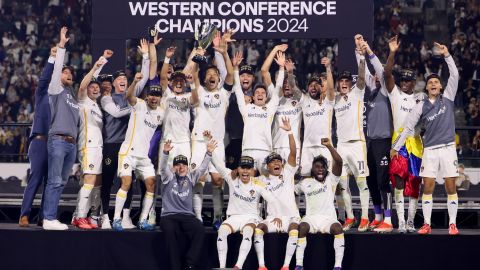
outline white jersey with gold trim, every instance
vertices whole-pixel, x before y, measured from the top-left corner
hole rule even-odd
[[[323,101],[314,99],[309,96],[304,94],[300,100],[301,107],[302,107],[304,126],[304,134],[303,147],[321,146],[321,138],[331,138],[331,133],[333,112],[334,102],[327,99],[326,97]]]
[[[78,140],[78,149],[82,150],[86,148],[103,147],[102,127],[103,129],[103,117],[102,112],[97,103],[86,96],[84,99],[79,100],[80,110],[79,112],[80,116],[80,124]]]
[[[339,177],[335,176],[330,172],[323,183],[316,180],[310,177],[302,180],[302,181],[295,185],[295,191],[298,195],[305,194],[306,208],[306,216],[315,215],[320,215],[329,216],[335,219],[337,218],[334,201],[334,194],[333,185],[339,181]]]
[[[273,143],[273,148],[289,148],[288,132],[287,132],[279,127],[283,126],[282,119],[283,117],[287,117],[290,121],[290,123],[293,133],[297,147],[301,146],[300,135],[300,130],[302,118],[302,109],[299,101],[294,98],[288,98],[282,97],[280,101],[276,111],[272,129]]]
[[[336,118],[338,143],[339,142],[357,141],[358,140],[365,141],[365,138],[363,130],[364,96],[364,90],[360,89],[355,85],[347,95],[337,95],[335,101],[334,109]]]
[[[164,111],[163,127],[162,134],[162,142],[165,142],[166,140],[170,140],[175,143],[190,142],[190,131],[189,127],[190,119],[190,110],[191,106],[190,101],[191,93],[187,93],[179,95],[175,95],[168,87],[164,94],[161,100],[161,106]]]
[[[418,94],[407,94],[402,91],[395,85],[392,91],[388,95],[390,102],[392,110],[393,123],[394,127],[394,131],[398,132],[405,125],[407,117],[413,109],[417,102],[418,101],[423,99],[423,96]]]

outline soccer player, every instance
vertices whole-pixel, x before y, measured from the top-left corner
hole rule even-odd
[[[263,85],[258,85],[254,88],[253,103],[239,102],[244,99],[244,94],[240,85],[241,83],[239,75],[238,67],[241,62],[243,57],[241,52],[237,52],[232,62],[235,70],[234,81],[234,90],[237,98],[239,110],[243,117],[244,127],[242,147],[242,155],[252,157],[255,161],[255,168],[261,174],[266,174],[265,158],[272,152],[272,137],[271,132],[273,119],[278,106],[279,101],[278,92],[283,84],[284,76],[285,56],[282,52],[278,52],[275,60],[280,67],[275,89],[272,92],[270,101],[267,103],[267,87]]]
[[[220,268],[225,268],[228,248],[227,238],[229,234],[241,231],[243,237],[240,248],[235,268],[241,269],[246,258],[251,248],[251,242],[254,230],[261,220],[259,209],[259,205],[260,197],[263,197],[272,208],[271,214],[275,217],[280,213],[278,200],[274,197],[272,193],[266,189],[266,185],[259,179],[253,178],[255,161],[252,157],[242,156],[239,163],[239,167],[234,171],[227,169],[222,161],[213,156],[213,164],[225,180],[229,187],[229,201],[227,211],[227,219],[223,222],[218,231],[217,246]],[[282,222],[280,218],[274,218],[272,221],[277,227],[282,227]]]
[[[285,161],[288,157],[290,152],[289,143],[289,135],[281,128],[283,116],[289,118],[296,143],[296,145],[300,146],[300,129],[302,117],[302,110],[300,105],[301,91],[294,91],[295,89],[291,87],[288,80],[289,76],[287,72],[287,74],[282,82],[277,82],[277,84],[282,83],[282,91],[279,91],[280,98],[279,105],[275,114],[272,131],[273,141],[273,148],[274,152],[280,155]],[[270,68],[275,56],[279,52],[284,53],[289,46],[286,44],[274,46],[261,67],[262,76],[264,84],[268,86],[269,95],[271,95],[275,88],[272,82],[270,72]],[[293,67],[293,63],[289,60],[287,60],[285,66]],[[300,149],[296,151],[297,155],[296,160],[299,161]]]
[[[233,67],[228,52],[228,44],[225,38],[221,39],[219,31],[217,37],[222,40],[215,46],[215,50],[223,55],[223,62],[225,62],[227,70],[227,75],[224,80],[223,86],[220,85],[221,81],[221,77],[220,70],[215,66],[211,65],[206,68],[204,78],[203,85],[201,85],[198,76],[194,75],[195,87],[198,93],[199,101],[195,108],[195,115],[194,126],[192,132],[192,149],[191,168],[195,169],[198,164],[202,161],[208,140],[203,136],[203,131],[209,130],[214,140],[218,142],[218,150],[212,154],[217,155],[219,160],[225,160],[225,148],[223,143],[225,135],[225,117],[229,103],[230,92],[233,84]],[[204,175],[195,187],[194,204],[194,208],[196,216],[199,220],[202,220],[203,187],[205,180]],[[208,170],[210,174],[212,183],[217,196],[221,195],[223,182],[222,178],[211,163]],[[215,198],[217,202],[214,201],[214,221],[221,221],[223,213],[223,195],[219,198]]]
[[[334,108],[337,126],[337,138],[338,136],[337,150],[344,162],[342,173],[339,185],[345,205],[347,217],[343,226],[345,230],[350,229],[354,223],[354,219],[350,193],[348,185],[348,176],[350,173],[354,175],[359,190],[361,207],[362,211],[360,224],[358,230],[361,232],[367,231],[369,224],[368,214],[369,202],[369,190],[367,185],[366,178],[369,174],[369,170],[367,164],[365,136],[363,130],[363,122],[362,117],[364,109],[365,71],[365,59],[362,51],[360,51],[360,63],[358,69],[358,78],[356,84],[353,86],[353,78],[350,72],[346,71],[342,72],[337,79],[337,87],[340,94],[336,96]]]
[[[422,140],[420,134],[420,125],[417,125],[413,134],[407,137],[404,144],[396,157],[391,160],[390,169],[390,180],[394,186],[396,210],[399,222],[398,230],[402,233],[409,232],[415,232],[414,222],[420,191],[421,180],[420,175],[420,168],[422,160],[423,150]],[[413,91],[416,83],[416,74],[411,70],[406,69],[401,72],[400,87],[396,86],[392,72],[394,65],[394,58],[400,44],[397,37],[393,37],[389,42],[390,51],[385,68],[385,79],[386,87],[389,92],[389,98],[391,102],[394,128],[393,140],[396,140],[404,128],[410,113],[418,102],[424,98],[424,93],[415,94]],[[404,196],[409,197],[408,221],[405,224],[404,207]]]
[[[60,40],[57,46],[57,53],[51,80],[48,89],[51,118],[47,147],[48,153],[48,176],[45,194],[43,213],[44,218],[43,227],[46,230],[68,230],[68,225],[61,223],[57,220],[57,210],[61,194],[67,182],[76,158],[76,141],[78,133],[79,113],[79,107],[73,87],[73,68],[69,67],[63,67],[64,60],[66,51],[65,46],[69,39],[67,36],[68,27],[62,27],[60,31]]]
[[[22,203],[19,222],[19,227],[28,227],[30,223],[28,219],[34,198],[39,187],[43,182],[44,188],[46,183],[48,174],[47,137],[51,115],[48,100],[48,86],[52,76],[57,49],[56,47],[51,47],[50,55],[40,76],[39,83],[35,92],[35,111],[31,134],[29,138],[30,142],[28,150],[28,154],[30,165],[30,173],[28,177],[28,182],[25,188]],[[39,221],[39,225],[42,221],[42,215],[44,198],[42,195],[42,200]]]
[[[134,92],[137,83],[141,81],[143,74],[137,73],[133,82],[128,89],[126,97],[132,109],[125,140],[120,149],[118,159],[118,174],[122,181],[121,187],[119,189],[116,196],[114,220],[112,224],[113,229],[119,231],[123,230],[121,218],[121,212],[126,201],[127,193],[130,188],[132,181],[132,170],[134,170],[137,177],[145,182],[146,190],[138,226],[141,230],[153,230],[154,226],[148,223],[147,218],[153,204],[155,185],[155,171],[152,163],[148,156],[149,144],[144,141],[150,141],[157,127],[162,124],[163,114],[163,110],[159,107],[161,92],[156,90],[150,90],[147,95],[147,102],[134,96]]]
[[[168,156],[173,147],[170,141],[167,141],[163,147],[163,151],[160,161],[160,173],[162,177],[162,209],[160,225],[162,230],[165,234],[166,239],[165,243],[169,254],[170,266],[168,269],[176,270],[180,270],[182,264],[180,251],[177,243],[178,241],[177,237],[180,232],[187,235],[191,243],[186,254],[185,261],[187,265],[185,269],[194,269],[195,265],[199,265],[200,254],[204,244],[204,228],[200,221],[196,219],[193,210],[193,192],[194,186],[199,180],[200,176],[206,173],[210,162],[212,154],[217,145],[216,141],[212,140],[207,144],[203,160],[199,166],[192,170],[188,169],[188,158],[180,154],[173,159],[173,172],[168,167]]]
[[[385,85],[384,74],[384,68],[379,60],[370,48],[367,42],[363,40],[363,35],[357,34],[355,38],[357,49],[364,51],[367,55],[375,70],[375,76],[371,75],[367,67],[365,71],[365,79],[368,89],[365,94],[367,109],[367,164],[371,174],[367,178],[367,182],[374,206],[375,218],[370,224],[369,229],[378,232],[391,232],[393,228],[391,220],[391,190],[388,170],[389,170],[392,129],[393,131],[391,108],[388,97],[388,92]],[[356,52],[358,62],[360,57],[356,50]],[[384,210],[382,212],[382,201]]]
[[[328,172],[328,162],[326,158],[322,156],[316,156],[312,162],[311,176],[304,179],[295,186],[295,192],[300,195],[301,193],[305,194],[306,204],[306,214],[302,219],[298,227],[298,237],[296,253],[296,270],[302,270],[304,253],[307,243],[307,233],[319,233],[334,234],[334,239],[335,261],[334,270],[340,270],[341,268],[345,247],[344,232],[341,225],[337,219],[334,202],[334,191],[339,180],[342,170],[342,159],[333,146],[329,138],[322,138],[321,143],[330,151],[332,158],[332,171]]]
[[[432,74],[427,77],[426,83],[427,97],[416,104],[407,119],[402,132],[393,144],[391,155],[396,156],[406,140],[406,137],[414,133],[414,129],[419,121],[424,122],[425,132],[423,139],[424,150],[420,172],[420,176],[423,178],[424,186],[422,200],[422,209],[424,217],[424,224],[418,232],[420,234],[431,234],[431,228],[430,221],[433,204],[432,194],[435,186],[435,181],[436,177],[441,177],[445,179],[445,188],[448,195],[447,204],[449,216],[449,234],[454,235],[458,234],[459,232],[456,226],[456,216],[458,208],[458,196],[456,192],[455,178],[459,176],[457,167],[458,163],[457,155],[455,145],[455,133],[454,100],[458,88],[459,74],[456,65],[446,46],[438,43],[433,43],[437,50],[444,58],[449,70],[449,78],[445,88],[441,85],[440,77],[436,74]]]
[[[102,135],[103,121],[103,115],[96,101],[100,96],[100,86],[99,82],[92,80],[95,73],[99,73],[105,63],[104,60],[108,59],[114,53],[106,49],[103,55],[81,81],[77,96],[80,108],[80,126],[77,146],[83,180],[83,185],[78,193],[77,206],[77,210],[72,222],[73,225],[83,229],[90,229],[97,228],[97,223],[91,220],[86,218],[93,198],[100,197],[102,153],[103,143]],[[93,210],[97,210],[100,205],[95,205]]]
[[[255,230],[254,240],[254,244],[259,264],[259,270],[266,270],[264,258],[264,245],[263,234],[268,233],[280,232],[287,233],[289,236],[287,241],[285,258],[282,270],[287,270],[295,250],[298,237],[298,226],[300,219],[299,212],[295,201],[294,176],[297,170],[296,155],[296,144],[289,118],[285,116],[282,119],[282,124],[281,128],[288,134],[290,150],[288,158],[284,164],[283,159],[278,153],[273,152],[266,158],[266,162],[268,170],[268,175],[260,178],[264,183],[266,187],[275,197],[279,199],[279,207],[281,212],[275,216],[273,213],[273,206],[267,203],[267,214],[268,218],[262,221]],[[274,226],[273,220],[278,217],[282,220],[282,227]]]
[[[102,229],[111,229],[110,221],[108,214],[112,184],[118,173],[118,155],[122,142],[124,141],[129,121],[130,113],[131,109],[126,97],[126,90],[129,88],[126,73],[122,71],[118,71],[113,74],[113,83],[114,91],[109,95],[104,95],[101,99],[101,104],[104,118],[103,133],[103,150],[102,179],[101,196],[103,213],[102,220]],[[138,48],[139,53],[142,54],[142,64],[141,71],[143,79],[136,84],[135,92],[135,96],[139,96],[147,82],[149,73],[149,65],[148,44],[146,40],[142,39]],[[132,197],[130,191],[125,206],[123,211],[122,226],[125,229],[131,229],[136,227],[131,222],[129,205]]]

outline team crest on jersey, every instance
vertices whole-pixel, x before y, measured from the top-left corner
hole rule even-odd
[[[214,97],[217,99],[219,99],[219,94],[215,94]]]
[[[266,111],[268,109],[266,108],[268,107],[264,106],[261,108]]]
[[[161,119],[160,115],[157,115],[157,121],[160,121],[160,117]]]
[[[297,102],[297,100],[296,102],[295,100],[291,102],[292,106],[296,106]]]
[[[181,101],[182,103],[186,102],[186,98],[185,97],[181,99]]]
[[[110,165],[111,163],[111,159],[109,158],[107,158],[104,160],[105,164],[106,165]]]
[[[130,165],[125,163],[124,165],[124,169],[128,169],[129,166]]]
[[[194,169],[195,169],[196,165],[196,163],[191,163],[191,168]]]
[[[89,164],[89,168],[92,169],[94,168],[94,165],[93,164]]]
[[[252,196],[253,197],[255,193],[255,191],[253,189],[249,191],[251,197]]]

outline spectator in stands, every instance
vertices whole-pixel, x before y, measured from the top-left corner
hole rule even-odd
[[[465,165],[460,163],[458,166],[459,175],[456,180],[456,184],[458,192],[459,191],[464,191],[469,190],[470,186],[470,177],[465,172]]]

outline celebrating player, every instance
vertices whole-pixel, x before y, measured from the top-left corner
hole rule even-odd
[[[436,74],[432,74],[427,77],[426,88],[428,95],[425,99],[417,103],[408,117],[404,125],[404,129],[394,142],[391,153],[393,157],[397,156],[399,151],[408,137],[414,134],[414,129],[419,121],[423,122],[425,127],[425,133],[423,137],[424,150],[420,172],[420,176],[423,178],[424,186],[422,200],[422,209],[424,217],[424,224],[418,232],[420,234],[431,234],[431,214],[433,206],[433,200],[432,195],[435,185],[435,181],[436,177],[441,177],[445,179],[445,188],[448,194],[447,203],[449,218],[449,234],[454,235],[459,234],[456,224],[456,218],[458,207],[458,196],[456,192],[455,180],[458,175],[458,171],[457,167],[458,163],[455,142],[454,99],[458,88],[459,74],[453,58],[450,54],[447,47],[438,43],[434,43],[435,47],[444,58],[448,66],[450,75],[445,90],[441,84],[440,77]]]
[[[311,176],[303,180],[295,186],[295,192],[300,195],[301,193],[305,194],[306,202],[306,214],[302,219],[298,227],[298,239],[296,253],[296,270],[302,270],[304,253],[307,243],[307,233],[319,233],[334,234],[334,239],[335,261],[334,270],[340,270],[342,263],[345,245],[344,234],[341,224],[338,222],[335,210],[334,199],[334,191],[337,183],[342,172],[342,159],[333,146],[329,138],[322,138],[321,142],[330,152],[333,160],[332,165],[332,171],[328,172],[328,162],[326,158],[322,156],[315,157],[312,163]]]

